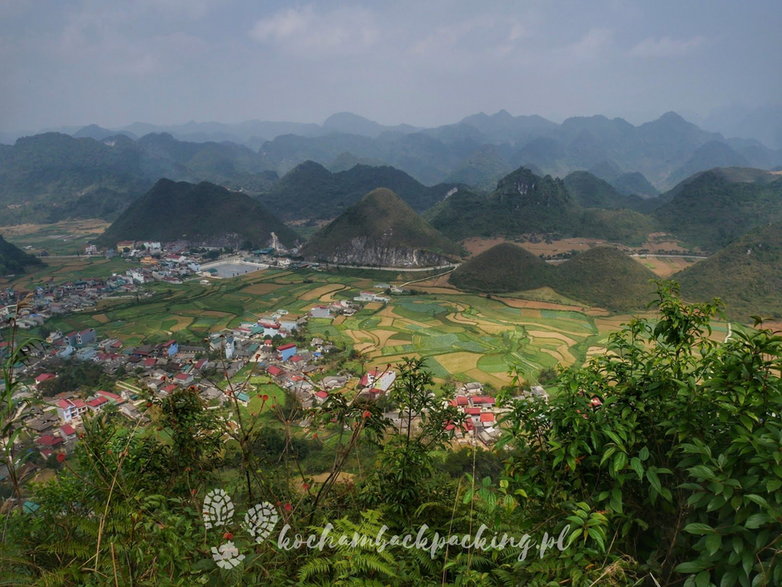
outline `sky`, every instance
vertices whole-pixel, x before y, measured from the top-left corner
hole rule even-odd
[[[778,104],[782,98],[782,5],[779,0],[481,0],[370,0],[365,2],[245,0],[0,0],[0,132],[95,124],[115,129],[136,121],[173,125],[191,120],[233,122],[252,119],[319,123],[334,112],[349,111],[385,124],[407,123],[420,126],[447,124],[481,111],[491,113],[504,109],[514,115],[539,114],[556,121],[575,115],[619,116],[637,124],[673,110],[696,121],[721,110]]]

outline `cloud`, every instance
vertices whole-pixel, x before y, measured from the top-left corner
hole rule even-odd
[[[168,16],[178,17],[179,18],[183,17],[195,20],[201,19],[208,15],[214,8],[220,5],[220,0],[136,0],[138,6],[145,10],[153,10]]]
[[[705,38],[701,36],[696,36],[689,39],[678,40],[666,37],[655,38],[651,37],[645,39],[633,47],[630,51],[630,55],[643,58],[665,58],[682,56],[701,46],[705,42]]]
[[[146,36],[141,43],[138,38],[128,36],[125,23],[118,13],[102,12],[98,14],[80,14],[67,23],[58,39],[50,48],[58,61],[68,63],[77,67],[88,67],[102,74],[140,76],[155,75],[171,71],[203,54],[208,46],[198,37],[182,32],[171,32]]]
[[[357,53],[373,45],[381,35],[373,13],[361,7],[339,8],[325,12],[316,12],[312,5],[299,8],[289,8],[257,21],[250,31],[250,37],[257,42],[270,45],[285,52],[307,57],[318,57],[323,54],[346,54]]]
[[[580,40],[566,47],[566,52],[569,57],[577,61],[591,60],[597,58],[613,44],[613,31],[606,28],[593,28],[588,30]]]

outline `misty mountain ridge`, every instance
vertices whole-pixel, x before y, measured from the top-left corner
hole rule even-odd
[[[484,187],[496,178],[498,169],[514,169],[523,164],[533,164],[543,173],[563,177],[572,171],[591,168],[607,162],[612,164],[622,173],[641,173],[657,190],[670,188],[691,172],[718,166],[735,165],[769,168],[782,164],[782,154],[753,139],[726,139],[722,134],[705,131],[671,111],[656,119],[636,126],[620,118],[609,118],[601,115],[571,117],[559,124],[536,115],[514,116],[502,110],[492,115],[481,113],[468,116],[456,123],[423,129],[403,124],[387,126],[348,112],[333,114],[321,124],[308,123],[252,121],[231,124],[212,122],[162,126],[137,123],[112,131],[94,125],[71,131],[74,135],[103,139],[109,132],[124,133],[131,137],[163,132],[186,142],[234,142],[260,152],[262,170],[285,173],[308,159],[327,165],[347,151],[359,159],[376,161],[402,169],[423,183],[433,184],[454,179],[476,177],[477,183]],[[484,168],[474,160],[488,144],[497,149]],[[700,151],[705,144],[721,144],[721,151],[713,145]]]

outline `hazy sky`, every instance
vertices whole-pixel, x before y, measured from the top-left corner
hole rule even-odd
[[[506,109],[514,115],[537,113],[556,120],[573,115],[606,114],[641,123],[671,109],[696,119],[733,103],[754,106],[779,102],[782,95],[782,2],[778,0],[503,0],[415,0],[287,2],[271,0],[0,0],[0,131],[92,123],[115,128],[138,120],[160,124],[192,120],[234,122],[249,119],[319,122],[336,111],[351,111],[389,125],[401,122],[428,126],[453,122],[468,114]]]

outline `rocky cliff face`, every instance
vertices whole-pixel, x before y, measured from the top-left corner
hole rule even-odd
[[[425,250],[395,246],[382,240],[375,240],[370,243],[368,238],[363,236],[353,238],[338,247],[328,255],[312,255],[313,260],[325,261],[333,263],[367,266],[390,267],[426,267],[437,266],[449,263],[449,259],[441,255]]]

